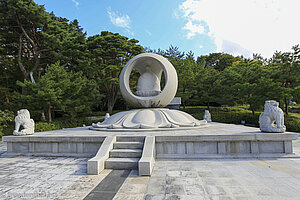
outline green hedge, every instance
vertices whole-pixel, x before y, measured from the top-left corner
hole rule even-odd
[[[251,111],[247,110],[246,108],[234,107],[210,107],[210,112],[212,116],[212,120],[215,122],[227,123],[236,124],[241,124],[241,120],[245,120],[246,124],[250,124],[259,127],[258,121],[260,113],[259,111],[253,116]],[[62,129],[63,128],[82,127],[84,124],[88,126],[98,121],[94,121],[88,120],[84,117],[79,118],[71,119],[68,118],[66,119],[59,119],[52,123],[44,122],[35,122],[35,132],[49,131],[54,130]],[[292,113],[285,117],[285,124],[287,128],[287,131],[300,132],[300,116],[296,114]],[[185,111],[191,114],[198,119],[203,119],[204,112],[207,108],[204,106],[195,106],[193,107],[186,107]],[[13,128],[13,124],[10,124],[10,126],[5,128],[3,132],[7,135],[12,134]],[[10,113],[8,121],[13,121],[12,113]],[[0,138],[1,138],[2,133],[0,129]],[[103,115],[103,113],[100,114]]]
[[[8,127],[10,123],[12,123],[14,120],[14,113],[12,111],[6,110],[0,110],[0,138],[1,138],[3,134],[4,136],[3,130],[4,132],[4,129]]]
[[[71,119],[72,118],[59,118],[55,119],[55,121],[51,123],[45,122],[40,122],[36,121],[35,124],[35,132],[41,132],[45,131],[58,130],[64,128],[82,127],[84,125],[89,126],[93,123],[97,123],[99,121],[87,120],[85,116],[81,117],[79,117]],[[1,140],[3,135],[12,135],[14,128],[14,114],[10,111],[8,116],[6,113],[5,116],[1,110],[0,109],[0,142]],[[92,113],[98,116],[104,116],[106,112],[98,112],[96,113]],[[113,114],[120,111],[117,110],[112,112],[114,113]],[[3,128],[3,132],[1,131]]]
[[[45,122],[36,122],[35,125],[35,132],[40,132],[47,131],[56,130],[60,129],[65,128],[82,127],[84,125],[89,126],[93,123],[97,123],[99,121],[88,120],[85,115],[84,117],[70,118],[65,118],[55,119],[55,121],[51,123]],[[104,112],[94,112],[93,115],[98,116],[105,116],[106,112],[102,111]],[[121,111],[119,110],[114,110],[111,115],[115,114],[116,113]]]
[[[256,112],[254,116],[253,116],[251,111],[243,108],[235,107],[210,107],[210,111],[212,119],[212,121],[217,122],[226,123],[237,124],[241,124],[241,121],[244,120],[246,124],[252,125],[258,127],[259,125],[258,120],[259,122],[259,116],[261,112]],[[285,124],[287,128],[287,131],[298,132],[300,132],[300,119],[296,115],[290,114],[291,115],[285,116]],[[194,116],[195,118],[199,119],[203,119],[204,111],[208,108],[204,106],[196,106],[194,107],[186,107],[185,111]]]
[[[95,123],[98,121],[94,121],[88,120],[85,118],[78,118],[74,119],[61,119],[51,123],[45,122],[39,122],[35,123],[35,132],[40,132],[47,131],[56,130],[64,128],[82,127],[84,125],[89,126],[93,123]]]

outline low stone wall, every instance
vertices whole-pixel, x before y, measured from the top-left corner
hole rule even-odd
[[[154,136],[155,144],[156,158],[161,159],[172,159],[177,158],[181,159],[190,158],[215,158],[238,157],[279,157],[293,153],[292,140],[296,140],[298,137],[298,133],[259,133],[236,134],[226,135],[182,135],[178,136],[174,135],[160,135]],[[104,140],[108,136],[93,136],[89,135],[83,136],[39,136],[34,135],[30,136],[6,136],[2,138],[7,144],[7,154],[46,156],[63,156],[86,157],[93,157],[97,152],[101,146]]]
[[[3,138],[7,143],[7,150],[8,154],[26,155],[45,156],[62,156],[85,157],[90,157],[96,154],[101,145],[105,138],[105,137],[61,137],[57,137],[59,136],[53,137],[47,136],[41,137],[19,136],[20,137],[12,136],[8,136]]]
[[[171,159],[178,158],[182,159],[189,158],[209,158],[244,157],[279,157],[283,155],[293,153],[292,141],[298,138],[298,134],[273,134],[267,133],[265,134],[257,134],[235,135],[217,135],[215,136],[211,135],[203,136],[156,136],[156,158],[167,159]]]

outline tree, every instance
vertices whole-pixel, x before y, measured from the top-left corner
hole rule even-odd
[[[196,96],[195,98],[198,99],[198,103],[207,105],[208,111],[210,108],[211,103],[219,103],[217,88],[217,81],[219,80],[220,72],[211,66],[205,66],[204,67],[203,62],[199,62],[198,65],[199,71],[196,75],[195,80],[196,81],[195,90],[197,91]]]
[[[201,59],[204,59],[205,61],[205,66],[209,66],[214,68],[215,69],[219,71],[223,71],[226,68],[232,65],[233,63],[234,62],[240,59],[239,57],[235,57],[229,54],[223,53],[212,53],[207,56],[202,56],[198,57],[197,62],[200,62]]]
[[[191,51],[186,54],[186,56],[183,60],[183,64],[181,65],[177,65],[178,82],[179,80],[177,94],[181,97],[184,110],[187,103],[193,95],[195,93],[194,88],[195,82],[195,78],[197,74],[197,65],[194,58],[194,55]]]
[[[46,13],[44,6],[37,5],[33,0],[4,0],[0,2],[0,23],[1,27],[0,32],[1,46],[4,46],[6,50],[1,56],[3,58],[13,58],[17,60],[18,66],[23,75],[23,79],[34,81],[34,77],[41,75],[36,73],[41,69],[45,70],[49,63],[55,63],[58,59],[66,65],[70,65],[72,63],[78,62],[78,54],[82,54],[84,52],[85,40],[85,35],[80,28],[77,20],[75,20],[69,24],[67,19],[57,17],[52,13]],[[77,59],[71,59],[75,57]]]
[[[261,61],[258,61],[246,59],[241,59],[240,61],[234,62],[232,66],[227,68],[221,73],[219,86],[223,92],[220,93],[227,96],[225,102],[230,105],[241,104],[250,104],[250,109],[254,116],[255,111],[263,107],[265,100],[266,100],[272,97],[274,98],[276,93],[277,84],[272,82],[270,78],[270,74],[267,68],[263,65]]]
[[[18,81],[17,84],[22,87],[27,89],[28,93],[27,95],[19,95],[18,98],[27,105],[28,108],[32,108],[33,110],[37,110],[43,113],[46,111],[48,115],[48,122],[52,122],[53,119],[52,114],[52,110],[60,110],[74,117],[77,114],[84,111],[89,108],[89,102],[88,95],[84,93],[88,90],[89,81],[83,76],[81,72],[74,73],[76,72],[69,71],[64,67],[59,65],[59,63],[57,63],[49,66],[49,67],[45,74],[35,83],[33,83],[27,80],[23,82]]]
[[[299,91],[300,83],[300,49],[299,45],[297,45],[292,47],[292,52],[275,52],[270,62],[269,66],[273,81],[279,84],[280,86],[278,93],[280,94],[280,98],[284,103],[284,110],[287,115],[288,113],[288,109],[289,101],[293,99],[294,98],[296,98],[300,95],[297,95],[297,91]]]
[[[1,1],[0,5],[1,13],[1,35],[6,43],[3,45],[8,46],[17,46],[16,52],[10,52],[14,54],[7,56],[16,56],[18,63],[20,69],[25,79],[30,80],[30,75],[38,69],[40,63],[41,53],[51,50],[42,43],[44,30],[45,32],[46,25],[49,21],[49,15],[45,11],[43,6],[36,5],[33,1],[29,0],[7,0],[5,1]],[[10,36],[12,40],[7,39]]]
[[[113,33],[104,31],[99,35],[89,37],[87,41],[90,63],[91,68],[94,73],[94,78],[100,86],[99,90],[103,91],[104,89],[106,95],[108,112],[111,113],[118,96],[119,90],[119,76],[122,69],[129,60],[132,57],[143,52],[143,47],[137,44],[139,40],[131,39],[129,40],[127,37],[119,35],[118,33]]]

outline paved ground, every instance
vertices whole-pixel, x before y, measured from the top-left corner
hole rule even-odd
[[[268,199],[272,200],[277,199],[300,199],[300,158],[283,158],[279,159],[216,159],[192,161],[156,161],[154,170],[151,177],[139,177],[136,171],[131,171],[128,176],[115,192],[114,200],[133,200],[144,199],[151,200],[170,199],[174,200],[181,199],[264,199]],[[6,150],[5,143],[0,142],[0,199],[83,199],[94,191],[97,185],[103,185],[106,177],[112,175],[113,171],[109,170],[104,170],[99,176],[91,175],[86,175],[86,162],[88,158],[62,158],[40,157],[9,157],[2,153]],[[295,153],[300,156],[300,142],[299,140],[294,143]]]
[[[272,200],[293,199],[300,199],[300,159],[261,160],[254,159],[252,160],[212,160],[190,161],[175,162],[169,161],[160,161],[156,163],[154,172],[149,183],[146,199],[193,199],[197,200],[206,199],[268,199]]]

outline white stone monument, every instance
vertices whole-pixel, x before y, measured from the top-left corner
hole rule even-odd
[[[205,110],[204,117],[203,119],[207,121],[209,123],[213,122],[212,121],[211,119],[211,115],[209,111],[209,110]]]
[[[107,112],[105,116],[104,115],[104,120],[108,119],[110,116],[109,112],[108,114]]]
[[[15,118],[15,129],[13,133],[13,135],[21,136],[22,135],[30,135],[34,133],[34,120],[32,119],[30,119],[30,114],[28,110],[26,109],[22,109],[17,112],[17,116]],[[19,130],[22,125],[24,129],[23,128],[20,132]]]
[[[172,110],[164,107],[170,103],[176,94],[178,84],[178,80],[176,71],[172,64],[166,59],[158,54],[150,53],[144,53],[136,56],[129,61],[123,69],[120,76],[120,91],[126,101],[130,103],[132,107],[137,108],[132,110],[120,112],[113,115],[101,123],[93,124],[91,129],[96,130],[127,129],[125,130],[148,129],[153,129],[168,130],[171,128],[194,128],[201,127],[208,124],[206,120],[199,121],[187,113],[177,110]],[[137,91],[132,92],[129,85],[129,78],[134,67],[140,74],[137,85]],[[165,87],[161,90],[160,83],[162,72],[164,72],[165,80]]]
[[[279,108],[279,103],[273,100],[267,100],[269,101],[265,101],[265,105],[264,112],[260,114],[259,121],[260,126],[260,130],[263,132],[267,132],[282,133],[286,131],[286,128],[284,124],[284,114],[281,108]]]

